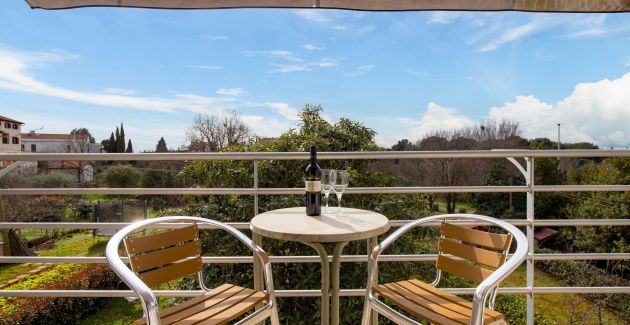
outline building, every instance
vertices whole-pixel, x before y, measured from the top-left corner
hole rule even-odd
[[[102,152],[102,145],[97,143],[91,143],[88,135],[82,134],[52,134],[34,133],[29,133],[21,134],[22,142],[22,151],[27,152],[50,153],[67,153],[71,152],[78,153],[98,153]]]
[[[21,128],[24,123],[10,118],[6,117],[0,115],[0,134],[2,138],[2,142],[0,144],[0,152],[16,153],[21,151]]]
[[[92,143],[89,134],[47,134],[30,132],[22,135],[22,149],[24,152],[43,153],[98,153],[103,152],[103,148],[102,144],[96,143]],[[90,182],[94,177],[94,164],[88,161],[40,161],[38,168],[40,172],[46,173],[55,172],[67,176],[71,181],[75,180],[79,183]]]

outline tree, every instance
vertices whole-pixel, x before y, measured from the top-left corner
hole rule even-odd
[[[163,137],[161,137],[156,146],[156,152],[168,152],[168,149],[165,141]]]
[[[116,165],[111,167],[104,172],[103,177],[105,182],[108,187],[119,187],[123,188],[136,187],[142,175],[137,169],[131,166],[127,165]]]
[[[417,149],[413,143],[412,143],[407,139],[404,139],[400,140],[390,148],[394,151],[408,151],[415,150]]]
[[[94,147],[95,140],[88,129],[84,128],[75,128],[69,133],[72,135],[69,146],[65,145],[61,145],[57,150],[61,152],[82,153],[90,153]],[[93,162],[86,160],[72,160],[70,161],[62,161],[61,163],[63,166],[73,170],[76,172],[78,185],[84,183],[85,174],[92,171],[87,170],[93,165]]]
[[[102,140],[101,143],[106,151],[109,153],[113,153],[116,152],[116,140],[114,134],[114,132],[112,132],[109,139]]]
[[[94,142],[95,144],[95,139],[91,134],[88,129],[83,127],[84,128],[77,128],[73,129],[70,133],[72,135],[82,135],[87,137],[89,143],[93,144]]]
[[[121,123],[120,129],[119,136],[116,142],[116,152],[120,153],[124,153],[126,152],[125,143],[125,134],[123,124]]]
[[[416,147],[420,150],[434,151],[500,149],[517,147],[520,142],[518,123],[507,121],[496,122],[491,120],[478,125],[459,129],[435,131],[426,135],[416,142]],[[477,184],[482,182],[487,168],[492,165],[494,161],[478,159],[428,159],[420,162],[417,167],[421,169],[418,173],[423,184],[434,186],[459,186]],[[442,195],[446,203],[447,213],[455,213],[455,204],[459,195],[458,193],[446,193]]]
[[[132,143],[130,138],[128,141],[127,147],[125,152],[128,153],[133,153],[133,148]]]
[[[235,112],[220,117],[206,114],[200,114],[194,118],[193,124],[187,132],[188,150],[193,151],[210,152],[214,152],[226,147],[240,143],[247,142],[250,138],[250,129]]]

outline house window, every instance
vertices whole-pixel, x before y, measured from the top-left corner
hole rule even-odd
[[[66,152],[69,152],[67,153],[71,152],[71,145],[66,145]]]
[[[31,152],[36,152],[36,144],[31,144],[30,149],[31,147]]]
[[[13,124],[13,129],[17,129],[16,130],[18,129],[18,124]]]
[[[25,147],[23,143],[21,146],[21,151],[24,151],[25,149]]]
[[[19,144],[19,140],[20,141],[18,137],[13,137],[12,140],[12,144]]]
[[[9,139],[8,136],[3,136],[2,139],[2,144],[7,144],[9,143]]]
[[[10,129],[11,127],[11,123],[5,122],[4,126],[6,127],[4,128]]]

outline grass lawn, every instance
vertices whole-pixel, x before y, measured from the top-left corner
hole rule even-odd
[[[542,314],[548,319],[555,321],[559,324],[567,324],[572,310],[575,324],[598,324],[597,317],[597,305],[575,294],[537,294],[534,298],[536,312]],[[535,270],[535,285],[542,287],[565,286],[562,282],[554,278],[537,267]],[[518,269],[514,272],[502,283],[502,287],[508,287],[525,286],[526,282],[526,270],[524,266]],[[628,324],[622,319],[603,307],[602,312],[602,319],[604,324]],[[525,296],[521,296],[524,304],[525,304]]]
[[[54,247],[37,252],[41,256],[103,256],[107,238],[92,237],[91,232],[80,232],[66,235],[55,242]],[[4,283],[35,268],[38,264],[6,264],[0,265],[0,283]]]

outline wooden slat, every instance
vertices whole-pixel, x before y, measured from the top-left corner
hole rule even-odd
[[[202,264],[200,256],[196,258],[176,263],[171,264],[155,270],[141,273],[137,276],[150,287],[154,287],[157,285],[171,281],[201,271]]]
[[[221,325],[226,324],[232,320],[242,315],[251,309],[256,305],[262,302],[266,299],[266,294],[262,292],[256,292],[238,303],[218,314],[214,315],[208,324],[214,324]]]
[[[228,304],[230,298],[242,292],[246,289],[238,286],[237,286],[233,286],[228,289],[211,297],[206,296],[200,303],[188,306],[166,317],[162,318],[162,324],[181,324],[188,318],[198,314],[206,310],[221,309],[219,310],[225,309],[226,302]],[[188,323],[193,323],[192,321],[188,321]]]
[[[444,239],[440,239],[439,244],[439,248],[440,252],[460,257],[473,262],[482,264],[493,267],[498,267],[503,263],[504,254],[460,243],[459,243]]]
[[[436,288],[417,279],[413,279],[408,281],[401,281],[397,283],[415,292],[417,291],[412,287],[416,287],[418,292],[425,291],[434,297],[433,302],[443,303],[444,301],[453,303],[461,307],[454,306],[451,308],[460,312],[467,310],[467,314],[470,315],[473,307],[472,302],[466,300],[457,296],[444,291],[438,288]],[[484,308],[485,317],[489,318],[489,320],[498,320],[504,318],[503,314],[488,308]]]
[[[187,258],[198,256],[200,255],[200,244],[199,240],[194,240],[194,241],[160,250],[144,254],[131,255],[130,262],[133,272],[141,272],[175,262]]]
[[[192,240],[198,237],[198,229],[196,225],[192,225],[192,226],[166,231],[156,234],[139,237],[131,237],[125,238],[125,246],[130,254],[137,254],[142,253],[160,248],[171,246],[183,242]]]
[[[175,322],[185,316],[184,311],[192,311],[189,315],[195,313],[194,309],[203,310],[221,302],[226,298],[243,289],[242,288],[229,284],[224,284],[203,294],[171,307],[163,310],[159,313],[162,324],[167,324]],[[136,325],[143,325],[147,323],[145,318],[137,319],[133,324]],[[184,316],[178,318],[177,315],[181,315],[184,314]]]
[[[415,292],[409,290],[403,286],[396,283],[385,284],[384,286],[394,291],[403,297],[426,309],[458,323],[465,324],[469,323],[470,319],[470,313],[465,311],[460,313],[459,310],[450,309],[454,303],[448,303],[438,304],[419,295]]]
[[[250,296],[256,292],[254,290],[248,289],[243,288],[241,291],[226,299],[219,304],[195,314],[180,320],[176,323],[179,325],[205,324],[210,323],[210,319],[214,316],[220,314],[235,305],[246,299]]]
[[[447,325],[451,324],[456,325],[467,324],[465,323],[457,322],[457,321],[446,318],[413,302],[405,298],[394,291],[384,286],[379,285],[373,288],[377,293],[401,308],[413,314],[429,321],[433,323]]]
[[[468,263],[450,258],[443,255],[438,256],[436,267],[440,269],[449,273],[463,277],[473,282],[478,283],[482,282],[486,278],[492,273],[492,271],[481,267],[469,264]]]
[[[441,228],[441,234],[445,237],[451,238],[478,245],[498,250],[503,250],[508,239],[508,235],[502,234],[498,234],[466,228],[448,223],[443,221]]]

